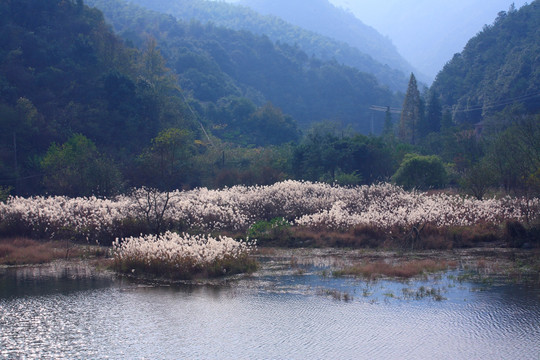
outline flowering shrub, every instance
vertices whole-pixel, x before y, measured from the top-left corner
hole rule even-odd
[[[105,239],[113,239],[152,231],[152,227],[144,224],[160,220],[163,225],[158,227],[163,230],[172,229],[188,230],[198,232],[212,232],[219,231],[244,232],[257,222],[280,218],[295,226],[316,230],[344,231],[357,227],[369,227],[387,231],[397,228],[405,229],[422,223],[437,227],[453,227],[474,226],[478,224],[501,224],[507,221],[524,221],[537,217],[540,213],[540,199],[505,198],[499,199],[480,200],[454,195],[441,194],[431,195],[414,191],[408,192],[399,187],[389,184],[354,187],[340,187],[327,184],[295,181],[285,181],[268,186],[236,186],[219,190],[199,189],[154,194],[150,201],[144,197],[149,195],[142,190],[111,199],[89,198],[45,197],[39,196],[30,198],[10,197],[6,203],[0,203],[0,233],[17,232],[40,238],[59,238],[69,236],[106,243]]]
[[[161,235],[151,235],[136,237],[131,237],[121,240],[117,239],[113,244],[113,252],[117,269],[126,272],[132,271],[134,272],[141,271],[145,273],[177,279],[187,279],[197,275],[213,277],[223,275],[249,271],[254,268],[254,262],[247,257],[254,248],[256,244],[247,242],[239,242],[229,237],[221,236],[217,238],[201,235],[178,234],[171,232],[167,232]]]

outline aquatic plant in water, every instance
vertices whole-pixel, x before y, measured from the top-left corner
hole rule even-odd
[[[254,270],[257,264],[248,256],[255,248],[255,242],[241,242],[225,236],[214,237],[207,235],[200,235],[180,234],[172,232],[167,232],[160,235],[150,235],[117,239],[113,244],[113,252],[116,269],[125,272],[141,273],[173,279],[190,279],[197,276],[206,277],[215,277]]]

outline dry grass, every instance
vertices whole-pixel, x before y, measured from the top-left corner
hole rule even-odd
[[[522,243],[528,242],[531,247],[540,247],[540,241],[533,239],[538,236],[534,231],[540,232],[537,228],[528,229],[516,222],[510,224],[512,228],[508,230],[509,224],[505,226],[485,223],[477,224],[473,226],[453,227],[438,227],[432,224],[425,224],[418,233],[412,232],[410,228],[401,228],[397,227],[387,230],[381,229],[374,226],[358,226],[346,231],[338,231],[327,229],[310,229],[305,227],[295,226],[291,228],[290,238],[275,244],[273,246],[296,247],[327,247],[350,248],[373,248],[417,250],[448,250],[460,248],[469,248],[483,246],[490,244],[505,244],[512,247],[521,247]]]
[[[0,239],[0,264],[7,265],[40,264],[50,262],[59,258],[65,257],[65,250],[63,251],[58,248],[57,244],[49,242],[45,243],[41,243],[34,240],[24,238]]]
[[[68,242],[52,241],[43,242],[21,237],[9,238],[0,239],[0,265],[21,265],[44,264],[59,259],[88,258],[105,257],[108,253],[107,249],[95,246],[85,246],[75,245]]]
[[[429,259],[424,260],[414,260],[393,264],[388,263],[381,261],[354,265],[338,271],[334,272],[334,276],[360,276],[365,278],[374,279],[381,277],[402,278],[406,279],[429,273],[432,273],[445,270],[455,267],[457,263],[450,261],[437,261]]]
[[[375,248],[384,247],[385,234],[382,233],[377,229],[366,227],[358,227],[346,232],[333,231],[327,230],[315,230],[303,227],[291,227],[291,237],[286,243],[277,245],[292,247],[327,247],[350,248]]]

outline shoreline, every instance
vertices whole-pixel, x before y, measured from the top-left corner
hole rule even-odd
[[[189,280],[172,280],[143,273],[133,274],[125,274],[112,269],[112,258],[66,259],[59,259],[43,264],[0,265],[0,276],[12,271],[16,272],[23,278],[39,279],[45,278],[96,279],[123,279],[143,285],[158,286],[190,285],[199,286],[221,286],[230,284],[247,277],[261,277],[267,274],[282,274],[291,273],[302,276],[306,268],[315,268],[322,276],[349,277],[362,279],[400,281],[422,278],[430,274],[443,273],[453,270],[459,270],[463,279],[482,282],[499,281],[524,284],[540,287],[540,249],[518,249],[495,247],[481,247],[464,249],[403,251],[380,249],[303,248],[290,249],[286,248],[269,247],[259,249],[251,255],[260,265],[259,269],[252,273],[245,273],[214,278],[197,278]],[[346,269],[367,265],[387,264],[395,269],[412,264],[422,264],[427,262],[443,264],[442,268],[434,271],[422,269],[417,273],[407,277],[387,275],[382,272],[377,274],[377,268],[368,274],[352,274],[340,273]]]

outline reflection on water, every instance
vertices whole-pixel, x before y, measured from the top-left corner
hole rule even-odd
[[[538,359],[540,352],[540,292],[524,286],[506,285],[495,286],[479,291],[475,284],[459,283],[453,273],[416,282],[365,281],[325,277],[320,267],[305,265],[282,271],[278,265],[266,267],[260,274],[217,285],[142,286],[110,278],[70,271],[58,276],[41,276],[38,280],[23,271],[0,274],[0,358],[95,358],[199,359],[266,358],[323,359],[332,358],[353,359],[366,358],[413,359],[436,358],[459,359],[498,359],[505,358]],[[437,289],[445,301],[426,294],[431,289]],[[347,301],[338,301],[336,294],[348,294]]]

